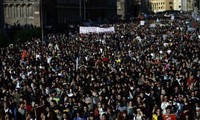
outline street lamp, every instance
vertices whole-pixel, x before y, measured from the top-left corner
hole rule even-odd
[[[80,20],[80,24],[82,20],[82,0],[79,0],[79,13],[80,17],[79,15],[80,19],[79,17]]]
[[[84,0],[84,22],[86,19],[86,4],[87,0]]]
[[[43,4],[42,0],[40,0],[40,4],[39,2],[40,6],[40,22],[41,30],[42,38],[42,42],[44,39],[44,30],[43,26],[44,28],[43,23]]]

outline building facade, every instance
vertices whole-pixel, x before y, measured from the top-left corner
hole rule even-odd
[[[40,6],[39,8],[40,1],[38,0],[4,0],[3,4],[4,10],[4,17],[5,23],[9,25],[20,24],[20,25],[31,24],[35,26],[40,26]]]
[[[167,10],[166,6],[167,8],[166,4],[166,0],[151,0],[149,1],[150,3],[151,9],[154,13],[161,12]],[[170,1],[171,1],[172,0],[170,0]]]
[[[174,0],[165,0],[165,9],[168,10],[174,10],[174,3],[175,5]]]
[[[90,20],[95,21],[99,19],[110,18],[108,17],[114,16],[117,14],[116,11],[117,8],[116,7],[117,5],[115,1],[117,0],[57,0],[56,7],[57,20],[57,24],[61,24],[76,23]]]
[[[122,16],[120,17],[125,17],[126,11],[126,1],[124,0],[117,0],[117,15]]]
[[[195,6],[194,11],[196,11],[196,12],[200,10],[200,1],[198,0],[194,0],[194,8]]]
[[[36,26],[38,27],[42,25],[45,26],[54,26],[66,24],[77,23],[85,21],[89,21],[89,20],[93,21],[116,18],[118,14],[119,15],[124,17],[127,16],[135,16],[136,11],[137,13],[137,9],[135,6],[135,1],[137,0],[3,0],[4,19],[5,23],[9,25],[27,25],[27,24]]]
[[[117,15],[123,18],[124,17],[133,17],[138,16],[141,12],[142,11],[141,4],[141,0],[118,0],[116,1],[117,3]]]
[[[174,0],[173,3],[173,10],[177,10],[181,11],[181,0]]]
[[[79,0],[57,0],[55,6],[56,12],[55,16],[56,15],[55,23],[58,24],[65,24],[75,22],[79,22],[82,18],[82,14],[83,2]]]
[[[177,10],[185,12],[190,12],[194,10],[194,0],[150,0],[150,4],[152,11],[156,13],[156,12],[160,12],[170,10]]]
[[[182,0],[181,3],[182,1],[181,5],[182,4],[181,10],[184,12],[189,12],[194,11],[195,1],[196,0]]]

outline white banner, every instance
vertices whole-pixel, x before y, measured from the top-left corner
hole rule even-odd
[[[79,29],[79,33],[83,34],[92,33],[102,33],[111,32],[115,32],[115,31],[114,27],[105,28],[95,27],[80,27]]]
[[[173,14],[171,17],[171,20],[174,20],[175,18]]]
[[[115,31],[114,27],[104,28],[97,27],[97,32],[100,33],[112,32],[116,32]]]
[[[155,25],[157,24],[154,23],[150,24],[151,29],[152,28],[155,28],[157,26]]]
[[[145,25],[145,21],[141,20],[140,23],[141,26],[144,26]]]
[[[79,32],[84,34],[88,33],[92,33],[97,31],[97,27],[80,27],[79,30]]]

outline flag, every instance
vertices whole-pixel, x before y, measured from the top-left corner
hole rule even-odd
[[[23,50],[22,55],[22,60],[24,60],[24,59],[27,55],[27,54],[26,50]]]

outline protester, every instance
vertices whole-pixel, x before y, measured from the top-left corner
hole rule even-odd
[[[116,119],[121,120],[152,120],[163,120],[166,115],[173,115],[180,120],[191,120],[199,118],[199,87],[200,71],[200,43],[199,32],[197,29],[193,31],[189,31],[184,20],[177,19],[173,20],[165,19],[160,19],[159,22],[155,20],[146,20],[143,26],[139,22],[108,24],[102,26],[106,27],[115,26],[115,33],[101,33],[79,34],[78,32],[67,34],[56,33],[45,36],[44,40],[36,38],[23,44],[12,44],[7,47],[1,48],[0,63],[0,104],[1,118],[19,120],[27,119],[70,120],[76,120],[80,119],[87,120],[112,120]]]

